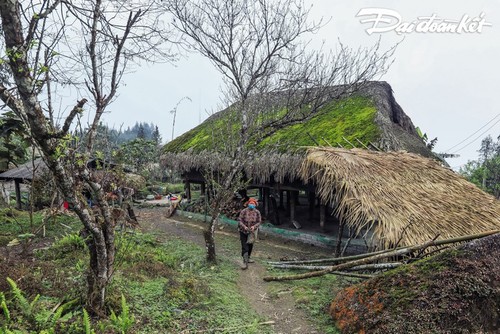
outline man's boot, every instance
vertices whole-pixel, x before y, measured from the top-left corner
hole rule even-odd
[[[248,253],[244,253],[243,258],[243,266],[241,268],[242,270],[246,270],[248,267],[248,262],[249,258]]]

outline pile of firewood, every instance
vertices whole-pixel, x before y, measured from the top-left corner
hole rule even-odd
[[[369,253],[351,256],[313,260],[268,262],[273,267],[281,269],[285,269],[302,270],[307,272],[300,274],[290,275],[268,276],[264,277],[264,281],[278,281],[304,279],[308,278],[321,276],[327,274],[332,274],[350,276],[361,278],[370,278],[383,271],[395,268],[407,263],[415,261],[434,252],[442,250],[442,246],[476,239],[499,233],[500,231],[496,230],[478,234],[449,239],[439,240],[434,239],[422,244],[395,248]],[[399,261],[388,262],[388,259],[394,259],[395,257]],[[429,253],[429,247],[434,247],[433,251]]]

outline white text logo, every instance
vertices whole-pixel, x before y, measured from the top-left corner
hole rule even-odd
[[[405,22],[397,11],[389,9],[379,8],[362,8],[355,17],[368,17],[359,21],[362,23],[368,23],[372,26],[366,29],[367,34],[380,33],[394,31],[398,34],[406,34],[415,32],[420,33],[454,33],[458,34],[467,33],[481,33],[483,27],[492,26],[491,23],[486,22],[484,13],[480,13],[476,18],[465,14],[459,20],[454,20],[441,18],[434,14],[430,16],[422,16],[411,22]]]

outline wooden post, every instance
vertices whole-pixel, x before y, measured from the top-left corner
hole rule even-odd
[[[295,198],[295,203],[296,205],[300,205],[300,202],[299,197],[300,191],[295,191],[294,190],[293,195]]]
[[[310,191],[308,192],[309,208],[309,219],[313,219],[314,215],[315,203],[315,195],[314,191]]]
[[[341,256],[341,253],[342,237],[345,223],[341,222],[339,224],[338,236],[337,239],[337,243],[335,251],[335,257],[337,257]]]
[[[269,199],[270,189],[268,188],[264,188],[264,215],[267,217],[269,217],[269,205],[270,197]]]
[[[283,210],[284,208],[284,191],[280,190],[279,191],[279,209]]]
[[[15,183],[16,202],[16,208],[19,210],[21,210],[22,206],[21,199],[20,185],[20,181],[19,179],[15,179],[14,183]]]
[[[322,204],[320,206],[320,226],[323,231],[325,227],[326,215],[326,205]]]
[[[189,181],[185,181],[184,188],[186,197],[189,202],[191,199],[191,190],[190,183]]]
[[[293,196],[290,196],[290,221],[293,222],[295,221],[295,216],[296,202],[296,198],[295,194],[289,191],[288,193],[289,193]]]
[[[206,194],[206,186],[204,182],[203,181],[200,185],[200,194],[201,196],[205,196]]]
[[[276,225],[280,225],[280,221],[279,212],[276,199],[276,192],[273,192],[270,196],[270,200],[272,207],[273,212],[273,216],[274,224]]]
[[[264,198],[263,188],[260,187],[258,191],[258,196],[259,196],[258,200],[261,202],[263,202]]]
[[[292,191],[288,190],[286,192],[286,216],[288,217],[290,216],[291,200],[291,192]]]

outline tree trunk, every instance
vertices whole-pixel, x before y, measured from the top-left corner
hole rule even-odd
[[[106,287],[112,277],[115,254],[114,239],[114,224],[100,224],[100,219],[96,218],[96,223],[91,223],[92,227],[91,230],[85,227],[82,233],[89,250],[90,260],[89,270],[87,274],[87,306],[92,313],[99,316],[104,316],[105,312],[104,308],[105,304],[106,291]]]
[[[335,257],[337,257],[341,256],[342,244],[342,240],[345,223],[340,221],[339,226],[337,241],[335,252]]]
[[[215,227],[219,213],[215,214],[217,215],[212,216],[208,229],[204,231],[204,236],[207,253],[207,257],[206,258],[208,263],[210,263],[214,264],[217,262],[216,255],[215,240],[214,236],[215,232]],[[216,210],[219,211],[221,210]]]

